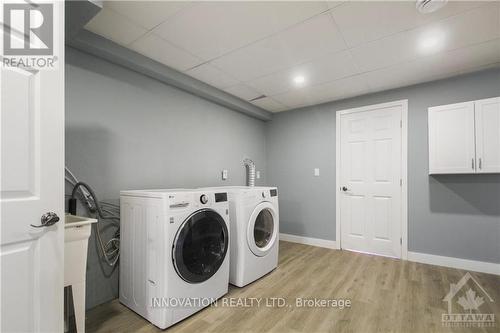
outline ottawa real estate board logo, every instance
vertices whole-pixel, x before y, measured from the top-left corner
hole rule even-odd
[[[468,272],[456,283],[451,283],[449,292],[442,301],[447,302],[448,308],[448,313],[442,313],[442,325],[448,327],[464,327],[468,328],[479,327],[496,327],[495,314],[485,310],[489,308],[488,304],[494,303],[494,300],[471,274]]]
[[[3,9],[2,60],[3,67],[17,67],[37,69],[54,69],[57,59],[54,55],[54,19],[53,4],[49,3],[7,3],[3,2],[2,11]]]

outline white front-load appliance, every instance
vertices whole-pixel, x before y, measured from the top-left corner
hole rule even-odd
[[[220,190],[189,190],[183,189],[163,190],[146,190],[120,191],[121,220],[120,287],[119,301],[160,328],[164,329],[201,310],[228,292],[229,266],[229,239],[230,232],[227,193]]]
[[[230,248],[230,271],[229,282],[234,285],[242,287],[264,276],[276,268],[278,264],[279,236],[279,219],[278,192],[276,187],[226,186],[228,187],[214,187],[209,189],[224,191],[228,193],[230,220],[231,243]]]

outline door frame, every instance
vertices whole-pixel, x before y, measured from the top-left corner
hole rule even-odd
[[[402,181],[401,192],[401,237],[402,241],[401,246],[402,249],[401,260],[408,260],[408,202],[407,179],[408,151],[408,100],[404,99],[390,102],[365,106],[361,107],[342,110],[336,112],[336,181],[335,185],[336,201],[336,248],[340,250],[342,248],[341,243],[341,229],[340,198],[341,194],[340,187],[340,173],[341,143],[341,116],[346,114],[369,111],[378,108],[384,108],[388,107],[401,106],[401,149],[401,177]]]

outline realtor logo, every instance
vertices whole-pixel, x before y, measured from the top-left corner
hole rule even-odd
[[[452,327],[495,327],[495,315],[492,313],[481,313],[481,307],[487,303],[493,303],[494,301],[490,296],[471,274],[468,271],[460,280],[457,284],[450,284],[450,290],[443,300],[448,303],[448,313],[442,313],[442,322],[443,326]]]
[[[3,19],[4,25],[3,52],[5,56],[44,56],[53,55],[53,37],[54,33],[53,18],[53,4],[26,4],[14,3],[12,4],[4,4],[4,15]]]

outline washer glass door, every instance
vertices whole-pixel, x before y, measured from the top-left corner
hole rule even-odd
[[[271,203],[269,202],[261,202],[254,210],[250,217],[247,233],[248,243],[251,250],[256,256],[263,256],[267,254],[274,244],[276,242],[278,230],[278,224],[277,215]]]
[[[224,219],[215,211],[208,209],[202,209],[189,216],[180,227],[175,238],[172,256],[175,269],[180,277],[186,281],[192,283],[199,283],[207,280],[216,273],[222,264],[227,253],[229,240],[228,235],[228,230]]]

